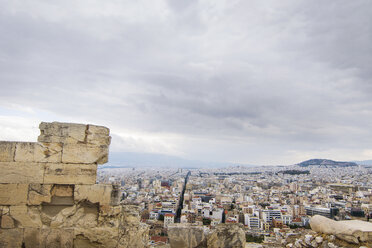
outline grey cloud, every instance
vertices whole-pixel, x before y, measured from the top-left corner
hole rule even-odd
[[[44,3],[39,1],[33,6],[22,6],[2,0],[0,14],[0,104],[8,109],[15,105],[28,106],[37,110],[50,112],[68,121],[87,121],[110,126],[115,134],[127,131],[180,136],[175,144],[181,152],[193,159],[211,155],[218,150],[220,160],[265,161],[265,154],[271,152],[270,161],[285,159],[281,154],[290,154],[291,150],[307,153],[330,149],[371,149],[369,127],[371,122],[372,102],[371,62],[372,46],[372,4],[368,1],[234,1],[227,3],[220,1],[168,1],[149,6],[152,11],[143,10],[144,2],[103,3],[102,9],[77,5],[73,11],[67,11],[70,7],[69,1]],[[130,148],[129,141],[120,143],[118,138],[117,147]]]

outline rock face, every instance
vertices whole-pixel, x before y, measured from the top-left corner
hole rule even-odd
[[[239,248],[243,247],[244,248],[246,243],[245,233],[242,225],[240,224],[221,224],[216,226],[215,230],[210,234],[208,238],[207,243],[208,248],[223,248],[227,247],[234,248]]]
[[[313,231],[314,231],[326,234],[333,235],[342,240],[346,241],[350,243],[358,244],[361,242],[368,242],[368,243],[372,242],[372,223],[367,222],[363,221],[354,220],[346,221],[335,221],[322,216],[317,215],[312,217],[310,221],[310,225]]]
[[[101,126],[61,123],[40,123],[41,133],[36,143],[28,142],[0,142],[0,247],[23,247],[27,248],[42,247],[62,247],[66,248],[93,247],[112,247],[125,248],[130,247],[139,248],[147,246],[149,226],[140,223],[137,211],[134,206],[122,206],[118,205],[119,193],[118,188],[113,185],[106,185],[96,184],[97,164],[107,163],[110,140],[109,129]]]
[[[227,248],[225,247],[234,248],[244,248],[246,244],[245,232],[242,225],[238,224],[222,224],[218,225],[213,229],[209,233],[205,231],[202,226],[194,226],[191,224],[174,224],[168,226],[168,235],[170,246],[172,248]]]
[[[203,247],[207,247],[207,241],[206,236],[204,230],[202,226],[194,226],[190,224],[172,224],[168,226],[168,235],[169,241],[171,248],[190,248]]]

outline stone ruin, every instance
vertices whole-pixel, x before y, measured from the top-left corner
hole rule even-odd
[[[96,184],[97,165],[107,162],[110,142],[109,129],[101,126],[63,123],[48,123],[42,122],[39,127],[41,132],[37,142],[0,142],[0,247],[20,247],[24,248],[51,247],[75,248],[86,247],[115,247],[119,248],[134,247],[146,247],[148,240],[148,225],[140,223],[138,212],[133,206],[125,206],[119,205],[119,191],[115,185],[107,184]]]

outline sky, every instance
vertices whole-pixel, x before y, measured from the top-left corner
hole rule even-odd
[[[359,160],[372,159],[372,1],[368,0],[306,0],[241,0],[167,0],[116,0],[12,1],[0,0],[0,140],[35,141],[39,135],[38,124],[42,121],[58,121],[104,125],[111,129],[112,142],[110,150],[116,152],[134,152],[170,155],[194,160],[254,164],[291,164],[312,158],[327,158],[337,160]]]

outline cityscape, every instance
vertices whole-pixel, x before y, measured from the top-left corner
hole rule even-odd
[[[203,169],[141,168],[108,168],[98,169],[97,183],[111,183],[120,185],[121,203],[137,205],[139,210],[142,222],[150,225],[150,243],[159,245],[168,243],[168,231],[179,225],[188,225],[199,226],[208,230],[222,223],[241,223],[244,227],[247,241],[253,241],[268,245],[287,245],[286,237],[299,235],[310,229],[309,221],[312,216],[319,215],[338,220],[359,220],[368,221],[372,213],[372,166],[365,166],[352,163],[339,163],[328,160],[310,160],[306,162],[291,166],[231,166],[219,169],[207,168]]]

